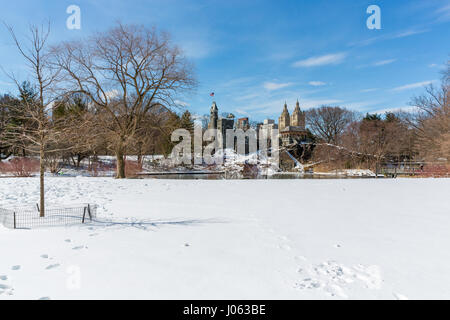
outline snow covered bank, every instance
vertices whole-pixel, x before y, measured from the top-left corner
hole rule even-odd
[[[89,202],[98,204],[98,222],[91,225],[66,228],[31,230],[10,230],[0,227],[0,299],[78,298],[229,299],[302,299],[306,298],[335,299],[385,298],[390,299],[417,298],[450,298],[450,234],[448,230],[450,223],[450,179],[342,180],[231,180],[227,181],[155,180],[116,180],[108,178],[47,178],[47,198],[49,203],[62,204]],[[0,179],[0,206],[34,203],[38,200],[38,180],[34,178]]]

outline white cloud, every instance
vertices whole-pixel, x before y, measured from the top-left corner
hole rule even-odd
[[[175,100],[174,103],[179,106],[184,107],[188,107],[190,106],[189,103],[179,100]]]
[[[235,112],[239,114],[246,115],[244,116],[249,116],[250,118],[251,114],[244,110],[240,109],[235,109]]]
[[[367,88],[369,89],[364,89],[360,91],[360,92],[364,93],[377,91],[379,89],[375,88]]]
[[[119,97],[119,91],[115,89],[113,89],[113,90],[105,92],[105,95],[107,99],[113,99],[117,97],[118,95]]]
[[[450,4],[447,4],[435,11],[438,16],[438,20],[441,21],[446,21],[450,19]]]
[[[349,46],[365,46],[370,45],[376,42],[380,41],[396,39],[407,37],[428,32],[431,31],[428,29],[409,29],[411,30],[406,30],[398,32],[386,34],[386,35],[374,37],[359,41],[349,43]]]
[[[341,101],[343,100],[331,99],[323,99],[321,100],[301,100],[300,103],[302,109],[308,109],[316,107],[319,107],[323,105],[335,105],[343,102]]]
[[[369,111],[372,113],[376,113],[383,114],[388,112],[392,113],[403,112],[412,112],[417,111],[417,107],[411,106],[401,106],[403,107],[398,107],[382,109],[376,109]]]
[[[396,59],[389,59],[385,60],[382,60],[374,63],[373,65],[376,66],[381,66],[385,65],[390,64],[396,61]]]
[[[412,89],[421,88],[431,84],[437,80],[432,80],[430,81],[426,81],[409,84],[393,88],[391,91],[395,91],[395,92],[408,90]]]
[[[424,29],[421,30],[409,30],[398,33],[392,36],[392,39],[401,38],[410,36],[427,32],[430,30]]]
[[[188,58],[197,59],[201,59],[209,56],[214,50],[210,43],[210,42],[202,40],[196,39],[194,40],[184,40],[180,41],[180,45],[183,50],[183,51]]]
[[[326,83],[321,81],[311,81],[310,80],[309,85],[314,86],[322,86],[326,85]]]
[[[263,85],[264,88],[270,91],[277,90],[287,87],[292,85],[292,83],[279,83],[269,82],[265,82]]]
[[[253,93],[251,94],[250,94],[242,96],[235,97],[234,101],[235,100],[238,101],[242,101],[255,99],[261,96],[260,95],[259,93]]]
[[[294,67],[311,67],[327,65],[332,64],[338,64],[342,62],[344,62],[343,61],[347,55],[346,53],[337,53],[335,54],[331,54],[319,56],[311,57],[307,59],[298,61],[293,64]]]

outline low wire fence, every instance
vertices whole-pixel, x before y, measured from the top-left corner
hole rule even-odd
[[[0,208],[0,223],[5,227],[11,229],[32,229],[46,227],[53,227],[66,226],[89,223],[97,217],[97,206],[90,204],[84,204],[79,206],[65,207],[50,207],[46,208],[44,217],[40,217],[40,210],[38,205],[18,208]]]

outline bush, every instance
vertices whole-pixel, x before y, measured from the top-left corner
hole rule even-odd
[[[142,172],[142,164],[137,161],[126,160],[125,163],[125,174],[127,178],[137,177],[138,173]]]
[[[12,159],[7,162],[0,162],[0,172],[7,174],[11,174],[17,177],[31,177],[33,173],[38,172],[40,167],[39,160],[30,158],[22,157],[17,157]]]
[[[8,163],[7,163],[4,161],[0,161],[0,173],[4,174],[7,173]]]
[[[428,164],[423,167],[423,168],[419,175],[423,177],[437,177],[435,178],[442,177],[450,177],[450,169],[447,165],[441,164]]]

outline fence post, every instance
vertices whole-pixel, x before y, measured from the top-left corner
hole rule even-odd
[[[92,216],[90,208],[90,204],[88,204],[87,207],[88,212],[90,219],[91,222],[92,220]]]
[[[82,220],[82,224],[84,224],[86,211],[86,207],[84,207],[83,215]]]
[[[16,229],[16,212],[13,212],[14,229]]]

